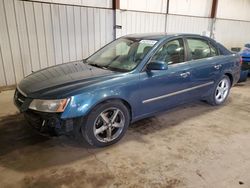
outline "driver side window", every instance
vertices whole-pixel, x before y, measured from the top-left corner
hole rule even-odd
[[[174,64],[184,62],[185,57],[184,54],[184,49],[183,40],[181,39],[177,39],[170,41],[163,45],[155,54],[152,59],[152,61],[162,61],[170,65],[170,64]]]

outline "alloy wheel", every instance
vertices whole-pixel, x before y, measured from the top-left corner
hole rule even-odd
[[[225,78],[223,78],[219,83],[217,86],[215,96],[215,98],[218,103],[222,103],[226,98],[229,92],[230,86],[229,80]]]
[[[125,124],[125,117],[123,113],[120,109],[113,107],[114,108],[109,108],[100,113],[95,120],[93,128],[94,134],[97,140],[101,142],[110,142],[116,139],[121,134]]]

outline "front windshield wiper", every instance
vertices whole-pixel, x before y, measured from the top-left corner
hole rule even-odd
[[[108,69],[112,71],[119,72],[128,72],[128,70],[115,67],[107,66],[107,70]]]
[[[94,63],[92,64],[88,64],[95,67],[100,68],[107,70],[107,67],[99,65],[99,64]]]

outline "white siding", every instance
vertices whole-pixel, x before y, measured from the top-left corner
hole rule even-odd
[[[166,31],[172,33],[189,33],[202,34],[205,32],[209,32],[210,30],[211,23],[211,19],[207,18],[186,16],[172,15],[168,15],[167,18],[167,27]]]
[[[49,66],[48,61],[46,47],[46,40],[45,31],[43,15],[42,5],[41,3],[37,3],[35,4],[34,4],[35,22],[36,23],[37,37],[38,46],[39,54],[40,68],[44,68]]]
[[[55,53],[54,36],[53,27],[51,11],[51,6],[48,4],[44,4],[43,2],[42,6],[43,10],[44,23],[45,31],[46,45],[46,49],[48,65],[49,66],[55,65],[56,60],[55,57]]]
[[[95,7],[106,8],[112,8],[112,0],[34,0],[34,1],[38,2],[49,3],[62,4],[66,5],[70,5],[87,6]],[[31,0],[29,0],[31,1],[33,0]]]
[[[166,13],[167,5],[167,0],[120,0],[120,7],[121,9],[130,10],[142,11],[153,12]]]
[[[82,39],[81,24],[81,8],[79,7],[74,6],[73,9],[74,7],[74,25],[75,29],[74,27],[75,33],[75,43],[76,55],[76,59],[83,59],[82,48],[82,42],[81,44]]]
[[[114,39],[113,24],[113,10],[105,8],[95,8],[82,6],[78,6],[77,2],[81,3],[85,2],[90,5],[94,4],[90,1],[62,1],[58,4],[50,3],[44,3],[29,1],[7,0],[0,0],[0,86],[12,85],[18,83],[23,77],[29,75],[32,71],[36,71],[46,67],[71,61],[79,60],[85,58],[104,45]],[[75,5],[66,5],[71,2]],[[101,3],[97,5],[102,4],[101,1],[94,1]]]
[[[223,44],[228,48],[230,49],[232,47],[243,47],[244,45],[245,44],[250,42],[250,22],[239,21],[227,20],[222,19],[224,20],[217,19],[215,25],[215,39]]]
[[[21,56],[23,64],[24,76],[26,76],[31,73],[32,68],[31,61],[30,48],[29,44],[28,31],[26,25],[26,19],[24,5],[22,1],[22,3],[15,1],[15,6],[17,21],[18,33],[20,42]]]
[[[52,27],[52,31],[54,34],[53,40],[54,44],[55,60],[55,64],[59,64],[63,62],[63,58],[62,53],[63,55],[62,46],[62,45],[66,45],[62,43],[62,32],[60,26],[60,18],[59,9],[59,5],[51,5],[51,11]],[[62,6],[61,4],[60,8]]]
[[[76,41],[75,30],[74,15],[74,11],[73,6],[68,6],[66,7],[67,13],[67,21],[68,33],[69,49],[70,61],[74,61],[77,60],[76,55]]]
[[[59,12],[60,20],[59,18],[60,23],[61,39],[62,46],[61,44],[62,50],[62,54],[63,62],[69,62],[70,60],[69,44],[68,31],[67,13],[67,9],[66,6],[60,6],[59,8]]]
[[[106,10],[105,16],[106,20],[105,21],[105,26],[106,24],[105,28],[107,29],[105,29],[106,37],[105,36],[106,40],[106,43],[108,43],[112,41],[113,39],[114,41],[114,17],[113,10],[108,10],[107,12]],[[102,32],[104,32],[103,30]]]
[[[243,20],[250,21],[250,12],[249,14],[250,6],[250,1],[248,0],[219,0],[218,2],[218,6],[217,17],[219,18],[232,19],[239,20]]]
[[[90,6],[97,7],[112,8],[112,0],[81,0],[81,5]]]
[[[121,11],[120,10],[119,15],[117,18],[122,27],[122,29],[117,29],[118,36],[116,37],[123,36],[128,34],[137,33],[141,33],[160,32],[164,32],[165,22],[165,16],[164,14],[150,13],[141,12],[133,11]]]
[[[80,9],[81,19],[81,29],[82,37],[81,41],[82,47],[82,52],[83,58],[85,58],[90,54],[89,49],[89,39],[88,41],[89,36],[88,29],[87,24],[88,26],[87,18],[88,20],[87,14],[88,16],[87,10],[86,8],[82,8]]]
[[[117,29],[117,37],[123,36],[128,34],[137,33],[163,32],[172,33],[191,33],[202,34],[205,32],[209,32],[211,24],[211,19],[207,18],[186,16],[174,15],[167,15],[167,20],[166,31],[165,28],[166,21],[165,23],[166,16],[165,14],[149,13],[133,11],[119,11],[117,18],[117,25],[121,25],[123,29]]]
[[[10,38],[8,30],[9,30],[7,23],[5,3],[6,3],[5,1],[1,0],[0,3],[0,34],[0,43],[2,59],[2,67],[4,68],[6,80],[7,85],[10,85],[16,83],[16,77],[13,64],[12,52],[10,44]],[[1,83],[3,82],[2,80]]]
[[[0,85],[7,85],[5,71],[3,63],[2,52],[0,47]]]
[[[212,4],[212,0],[169,0],[169,13],[172,14],[188,15],[193,16],[199,16],[206,17],[210,16]]]
[[[38,38],[37,33],[37,25],[35,21],[34,4],[29,2],[25,2],[24,5],[26,17],[27,23],[27,29],[29,42],[31,59],[32,69],[32,71],[36,71],[40,69],[41,69],[41,64],[39,56],[38,40],[36,39]]]
[[[95,37],[93,36],[95,36],[94,32],[95,34],[94,25],[94,12],[93,8],[87,8],[87,17],[88,33],[88,38],[89,50],[88,50],[91,55],[95,50]]]
[[[174,14],[197,16],[207,17],[210,15],[212,4],[212,0],[169,0],[169,9],[169,13]],[[149,12],[166,13],[167,7],[167,2],[168,0],[120,0],[120,8],[125,10],[144,11]]]

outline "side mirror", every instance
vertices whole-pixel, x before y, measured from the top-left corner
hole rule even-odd
[[[168,66],[166,62],[162,61],[161,61],[153,60],[155,61],[151,61],[147,66],[147,70],[167,70],[168,68]]]

